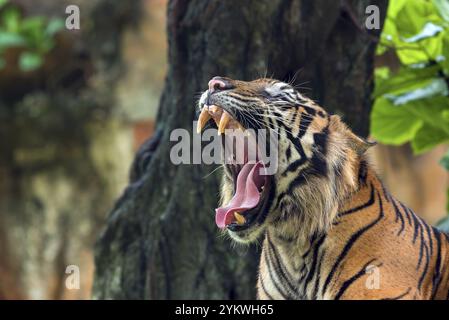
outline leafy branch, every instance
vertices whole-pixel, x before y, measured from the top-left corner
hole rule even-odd
[[[449,143],[449,0],[396,0],[390,2],[384,27],[377,50],[377,54],[381,55],[388,51],[392,51],[398,57],[399,69],[394,73],[388,66],[376,68],[375,77],[374,104],[371,115],[371,134],[380,142],[392,145],[399,145],[410,142],[413,149],[416,154],[425,152],[438,145]],[[449,151],[440,162],[449,171]]]
[[[7,0],[0,0],[0,69],[4,68],[6,64],[5,56],[8,51],[15,48],[20,49],[20,54],[18,62],[20,70],[25,71],[31,71],[40,67],[43,63],[45,55],[55,46],[54,36],[65,26],[61,19],[47,19],[41,16],[23,17],[19,9]]]

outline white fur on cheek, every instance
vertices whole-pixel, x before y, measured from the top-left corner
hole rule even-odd
[[[286,84],[282,82],[278,82],[266,88],[265,89],[266,92],[272,96],[275,96],[281,93],[281,87],[286,86]]]

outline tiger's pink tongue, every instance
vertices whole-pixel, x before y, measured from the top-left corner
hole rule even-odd
[[[234,212],[244,212],[257,206],[260,200],[260,196],[259,189],[265,184],[265,176],[260,174],[262,170],[259,169],[264,167],[263,163],[259,161],[258,163],[246,163],[240,171],[237,178],[236,191],[228,205],[216,209],[216,215],[215,220],[218,227],[223,229],[224,228],[235,220],[234,216]]]

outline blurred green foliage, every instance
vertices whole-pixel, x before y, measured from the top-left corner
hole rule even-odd
[[[410,141],[413,151],[417,154],[427,151],[438,145],[449,142],[449,0],[390,0],[384,27],[377,50],[378,55],[384,54],[389,50],[393,50],[399,62],[398,68],[380,67],[375,70],[375,89],[373,94],[375,100],[371,116],[371,133],[374,138],[383,143],[391,145],[400,145]],[[449,171],[449,151],[440,162]]]
[[[31,71],[37,69],[43,64],[45,55],[54,47],[55,43],[54,38],[55,34],[64,27],[64,23],[62,19],[49,19],[39,16],[27,17],[23,17],[18,7],[11,4],[6,0],[0,0],[0,69],[5,67],[6,62],[4,58],[6,51],[11,48],[18,48],[22,49],[18,60],[20,70],[25,71]]]

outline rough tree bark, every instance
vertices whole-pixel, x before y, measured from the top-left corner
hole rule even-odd
[[[207,81],[213,76],[220,75],[249,80],[266,74],[282,80],[289,80],[300,70],[298,82],[308,80],[306,86],[314,90],[304,92],[332,111],[341,113],[358,134],[366,135],[368,131],[368,117],[371,103],[370,96],[372,85],[373,60],[377,30],[369,36],[364,28],[365,9],[372,1],[285,0],[213,1],[204,0],[186,1],[174,0],[169,3],[168,13],[169,71],[157,121],[158,128],[156,136],[142,147],[135,160],[129,185],[109,216],[107,227],[96,245],[96,271],[94,283],[94,298],[159,299],[193,298],[208,299],[233,299],[254,298],[258,258],[257,247],[243,249],[233,248],[229,241],[220,237],[215,225],[213,208],[217,206],[218,174],[207,175],[215,168],[198,165],[172,165],[169,156],[170,148],[169,135],[174,128],[185,128],[192,131],[197,94],[206,88]],[[375,1],[384,15],[387,1]]]

